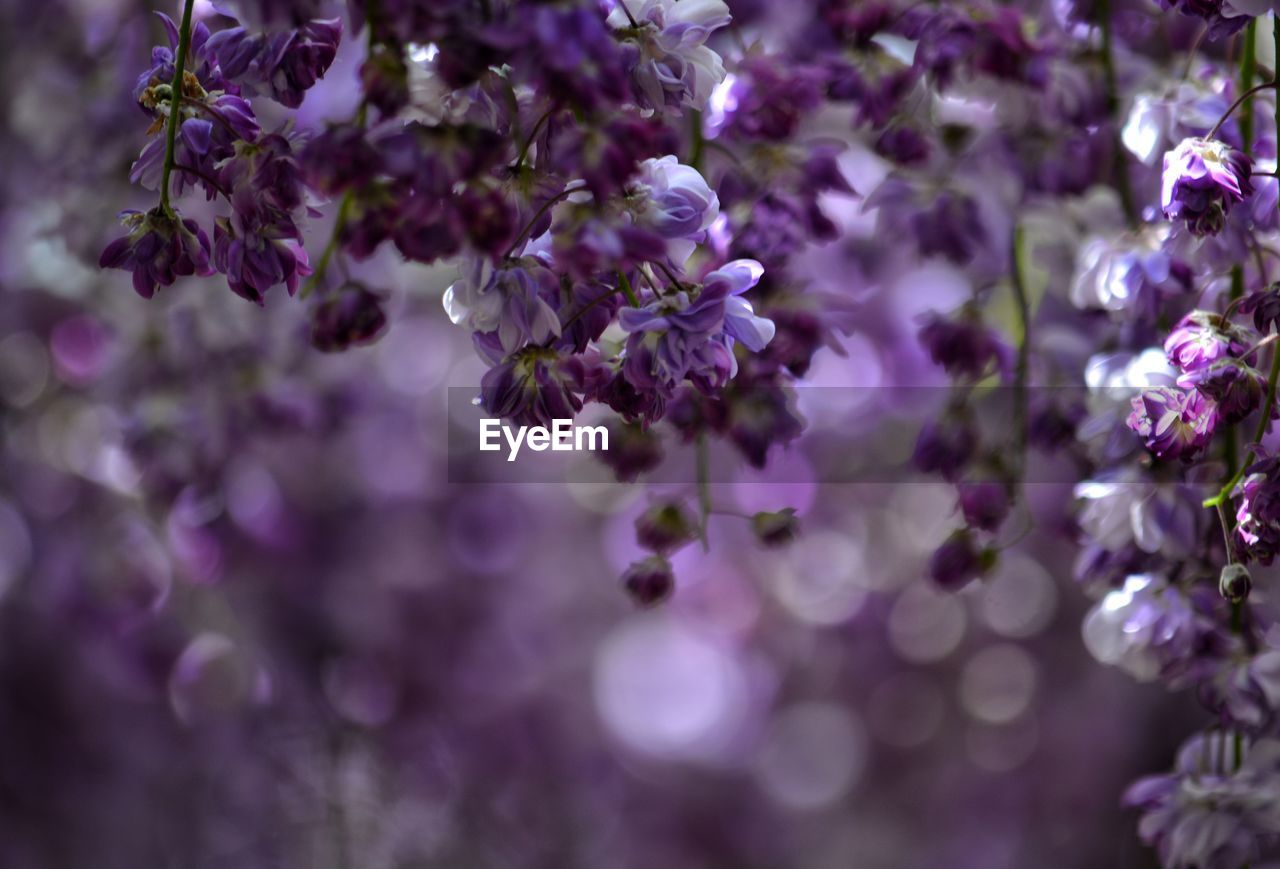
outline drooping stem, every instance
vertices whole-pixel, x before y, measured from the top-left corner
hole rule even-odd
[[[170,91],[168,120],[166,132],[166,147],[160,189],[160,204],[165,213],[171,217],[175,217],[170,201],[170,180],[176,158],[176,143],[181,114],[180,106],[182,99],[186,59],[191,37],[191,20],[195,0],[185,0],[178,36],[178,42],[174,62],[175,69]]]
[[[516,236],[515,240],[505,254],[505,257],[510,258],[527,240],[526,236],[531,232],[541,218],[553,207],[566,199],[573,194],[587,189],[587,185],[583,184],[578,186],[566,188],[543,204]]]
[[[1253,86],[1243,93],[1224,113],[1204,137],[1210,139],[1214,138],[1222,126],[1240,106],[1249,101],[1254,95],[1265,90],[1276,89],[1277,84],[1274,80]]]

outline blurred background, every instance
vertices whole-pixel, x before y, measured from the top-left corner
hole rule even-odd
[[[713,486],[715,502],[742,512],[796,507],[804,533],[792,547],[762,552],[735,516],[715,519],[710,553],[691,545],[674,558],[679,589],[657,610],[636,610],[616,578],[638,556],[632,521],[664,488],[612,483],[606,469],[558,483],[449,483],[447,389],[477,386],[483,366],[439,303],[456,270],[402,265],[392,253],[359,267],[389,293],[391,329],[375,346],[327,356],[309,348],[305,304],[274,293],[264,311],[232,295],[218,279],[187,279],[144,303],[122,273],[97,270],[98,253],[118,232],[117,211],[151,204],[126,178],[147,126],[129,94],[162,31],[145,4],[131,0],[0,0],[0,738],[0,868],[541,867],[761,867],[1084,867],[1148,865],[1118,796],[1137,775],[1160,770],[1201,717],[1192,702],[1098,665],[1084,649],[1079,623],[1090,602],[1069,578],[1075,549],[1054,533],[1071,523],[1070,483],[1028,486],[1025,538],[1005,553],[994,576],[953,596],[936,591],[924,575],[928,554],[959,522],[952,489],[940,483],[824,483],[808,456],[850,454],[916,424],[893,388],[944,385],[914,340],[920,314],[967,294],[956,275],[936,265],[903,267],[893,285],[863,283],[859,266],[874,249],[874,219],[854,200],[827,202],[844,234],[806,259],[816,287],[849,296],[859,307],[843,356],[823,350],[808,382],[852,390],[800,390],[810,447],[776,455],[771,470]],[[299,113],[303,127],[351,113],[357,60],[351,41]],[[853,141],[840,165],[861,190],[886,172],[877,158]],[[829,132],[848,138],[848,117],[832,117]],[[328,238],[321,218],[309,238]]]

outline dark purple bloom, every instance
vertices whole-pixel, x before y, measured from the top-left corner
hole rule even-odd
[[[582,357],[563,355],[553,349],[529,346],[503,359],[495,335],[473,335],[473,342],[481,356],[494,365],[481,379],[481,404],[488,413],[524,424],[551,427],[556,419],[574,419],[583,406],[581,395],[587,391],[592,374]]]
[[[1252,193],[1251,176],[1253,163],[1247,155],[1220,141],[1197,138],[1184,139],[1174,150],[1165,154],[1162,177],[1162,209],[1167,219],[1184,222],[1189,231],[1196,236],[1215,235],[1223,229],[1230,208]]]
[[[972,426],[965,422],[952,420],[946,420],[939,422],[928,422],[922,427],[913,450],[912,463],[917,469],[925,473],[937,473],[947,479],[954,478],[973,456],[977,446],[977,439]]]
[[[1128,427],[1143,437],[1146,445],[1157,457],[1164,459],[1180,458],[1184,461],[1194,460],[1210,443],[1217,423],[1216,405],[1196,390],[1173,387],[1152,387],[1131,399],[1132,412],[1126,420]]]
[[[1265,289],[1251,293],[1245,297],[1237,309],[1244,314],[1252,314],[1255,326],[1260,333],[1265,334],[1273,330],[1280,331],[1280,285],[1272,284]]]
[[[331,196],[340,194],[351,188],[364,186],[374,179],[381,165],[381,155],[368,141],[363,130],[346,126],[330,127],[309,141],[302,150],[300,157],[308,184],[320,192]]]
[[[265,292],[278,285],[284,284],[290,296],[294,295],[301,278],[311,274],[307,254],[296,235],[296,230],[279,223],[273,225],[259,221],[255,216],[233,213],[232,219],[216,218],[213,260],[218,271],[226,275],[229,287],[239,296],[260,305],[264,304]]]
[[[628,566],[621,579],[624,588],[633,601],[643,607],[655,606],[670,597],[674,589],[675,579],[670,563],[660,555],[654,555]]]
[[[666,553],[674,550],[695,539],[698,535],[699,525],[697,520],[682,501],[672,500],[655,503],[648,508],[635,520],[636,539],[640,546],[657,553]]]
[[[914,214],[910,219],[910,227],[915,235],[920,252],[925,256],[940,255],[959,265],[965,265],[972,261],[977,252],[986,243],[986,234],[976,201],[964,193],[942,192],[933,202]]]
[[[335,58],[342,31],[341,19],[325,20],[313,20],[295,29],[269,34],[251,34],[242,27],[233,28],[215,33],[208,41],[208,51],[217,58],[221,69],[226,78],[246,88],[248,92],[265,91],[276,101],[291,108],[300,106],[306,92],[325,74]]]
[[[312,315],[311,341],[313,346],[324,352],[340,351],[355,346],[371,343],[379,337],[386,327],[387,321],[380,297],[357,283],[348,283],[339,288],[317,306]]]
[[[1233,425],[1253,414],[1263,403],[1266,387],[1265,377],[1258,371],[1241,359],[1226,358],[1182,375],[1176,380],[1180,387],[1193,387],[1215,404],[1220,424]]]
[[[409,71],[401,48],[377,42],[372,48],[369,55],[359,69],[363,93],[370,104],[387,117],[394,116],[409,104],[411,97],[409,83]]]
[[[996,557],[994,550],[978,548],[970,532],[962,529],[955,532],[932,554],[929,565],[929,574],[933,581],[946,590],[958,590],[987,572],[994,566]]]
[[[142,298],[151,298],[158,287],[172,285],[178,276],[207,275],[214,273],[210,267],[210,246],[208,237],[195,221],[183,218],[175,212],[177,220],[170,217],[160,207],[149,212],[125,211],[119,215],[129,234],[110,243],[102,252],[99,262],[100,268],[118,268],[133,272],[133,287]]]
[[[979,321],[967,315],[951,321],[935,314],[930,316],[919,332],[919,338],[934,362],[942,367],[954,377],[967,377],[978,381],[996,371],[1007,373],[1011,355],[1007,346],[995,333]]]
[[[960,509],[968,526],[983,531],[994,532],[998,530],[1008,515],[1011,506],[1008,488],[1004,483],[989,481],[981,482],[965,482],[958,485]]]

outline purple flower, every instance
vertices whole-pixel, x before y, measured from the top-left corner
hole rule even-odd
[[[194,220],[181,218],[175,210],[176,222],[159,207],[149,212],[125,211],[119,215],[129,234],[110,243],[102,252],[99,262],[100,268],[118,268],[133,272],[133,287],[142,298],[152,298],[157,287],[172,285],[178,276],[211,275],[209,238]]]
[[[1140,838],[1157,849],[1163,866],[1173,869],[1191,869],[1195,867],[1231,867],[1249,865],[1258,859],[1258,837],[1280,834],[1280,741],[1265,738],[1249,745],[1238,769],[1233,769],[1231,735],[1218,730],[1195,736],[1180,749],[1175,769],[1171,774],[1148,777],[1135,782],[1125,794],[1124,802],[1144,812],[1138,827]]]
[[[1177,383],[1182,387],[1193,387],[1215,404],[1220,424],[1233,425],[1248,417],[1263,404],[1266,386],[1265,378],[1260,372],[1240,359],[1226,358],[1179,376]]]
[[[954,420],[925,423],[917,437],[912,457],[912,464],[923,473],[936,473],[947,479],[953,478],[969,461],[976,451],[977,440],[972,426],[965,422]]]
[[[935,363],[940,365],[952,376],[979,380],[996,370],[1006,375],[1010,369],[1011,353],[1007,346],[994,332],[972,317],[964,316],[955,320],[947,320],[933,313],[920,330],[919,338]]]
[[[653,552],[666,553],[674,550],[695,539],[698,533],[698,522],[682,501],[668,500],[656,503],[647,508],[635,521],[636,540],[639,545]]]
[[[959,589],[988,572],[995,565],[996,557],[994,550],[978,548],[969,530],[962,529],[955,532],[940,546],[932,554],[929,565],[929,576],[942,588],[953,591]]]
[[[957,265],[967,265],[986,242],[986,233],[976,202],[966,194],[955,192],[942,192],[933,203],[910,216],[910,228],[914,233],[921,254],[925,256],[941,255]]]
[[[1011,506],[1008,488],[1003,482],[983,481],[981,482],[965,482],[958,485],[959,505],[967,525],[973,528],[990,532],[998,531],[1009,512]]]
[[[1156,0],[1162,8],[1168,10],[1176,10],[1182,14],[1202,18],[1209,24],[1207,34],[1210,39],[1219,39],[1237,32],[1248,24],[1250,17],[1274,10],[1275,4],[1269,0]]]
[[[349,127],[331,127],[310,140],[302,150],[300,158],[309,185],[326,195],[335,196],[355,187],[361,187],[373,181],[380,168],[381,155],[366,138],[363,130]]]
[[[654,555],[643,560],[633,563],[624,572],[621,580],[624,588],[635,603],[644,607],[655,606],[670,597],[674,589],[675,579],[670,563],[661,555]]]
[[[1082,309],[1098,308],[1115,312],[1128,312],[1154,319],[1164,297],[1191,290],[1191,272],[1187,264],[1173,257],[1163,246],[1170,230],[1166,224],[1156,224],[1139,233],[1117,236],[1101,236],[1090,239],[1081,247],[1070,289],[1071,303]]]
[[[226,275],[230,289],[238,295],[259,305],[263,305],[265,293],[276,285],[284,284],[290,296],[295,295],[300,279],[312,273],[306,252],[296,235],[296,229],[290,230],[287,225],[262,223],[254,216],[233,212],[232,218],[216,218],[213,261],[218,271]]]
[[[1267,456],[1249,467],[1244,478],[1233,493],[1240,501],[1236,514],[1236,537],[1238,549],[1242,558],[1270,564],[1280,550],[1280,456]]]
[[[265,92],[278,102],[293,109],[301,105],[305,92],[324,76],[336,56],[342,32],[341,19],[311,21],[295,29],[270,34],[250,34],[243,26],[220,31],[208,39],[207,51],[217,59],[223,75],[252,93]]]
[[[341,351],[353,346],[371,343],[379,337],[386,327],[387,322],[380,297],[359,284],[347,283],[318,305],[312,315],[311,344],[323,352]]]
[[[633,195],[641,201],[637,216],[637,224],[651,229],[668,241],[671,260],[677,264],[683,264],[719,214],[719,199],[696,169],[679,163],[674,155],[647,159],[640,164]]]
[[[1171,363],[1183,372],[1191,372],[1211,365],[1215,362],[1244,354],[1255,341],[1253,336],[1244,329],[1211,312],[1197,310],[1186,315],[1173,330],[1165,341],[1164,349]]]
[[[1226,216],[1234,204],[1240,202],[1253,191],[1251,183],[1252,163],[1248,156],[1220,141],[1188,137],[1173,150],[1165,154],[1162,177],[1162,209],[1167,219],[1184,222],[1189,231],[1196,236],[1215,235],[1225,226]]]
[[[680,107],[700,108],[705,105],[713,90],[726,76],[722,58],[704,44],[712,32],[727,25],[731,19],[728,6],[720,0],[617,0],[606,22],[630,43],[632,57],[631,76],[637,100],[644,108],[659,110]],[[637,29],[631,26],[632,19],[638,24]]]
[[[1280,285],[1274,283],[1263,290],[1256,291],[1245,296],[1237,309],[1244,314],[1252,314],[1255,326],[1259,332],[1266,334],[1273,330],[1280,331]]]
[[[721,385],[737,373],[737,364],[732,353],[733,342],[740,341],[751,351],[758,352],[772,339],[774,328],[771,321],[755,315],[750,303],[739,297],[758,282],[764,271],[758,262],[750,260],[736,260],[707,275],[700,290],[692,298],[686,289],[669,292],[642,308],[623,308],[618,321],[629,334],[623,372],[636,389],[668,392],[687,377],[703,387]]]
[[[1158,677],[1183,682],[1203,663],[1199,658],[1207,639],[1213,635],[1214,625],[1194,601],[1180,589],[1151,574],[1127,576],[1121,588],[1111,590],[1093,607],[1085,618],[1082,630],[1086,648],[1101,663],[1119,667],[1138,681],[1151,681]]]
[[[504,355],[509,355],[528,344],[544,344],[561,334],[560,318],[550,303],[558,298],[559,283],[554,273],[537,257],[523,257],[495,269],[487,258],[472,258],[463,270],[463,277],[448,288],[443,297],[444,308],[452,321],[477,333],[494,333]]]
[[[1143,437],[1146,445],[1157,457],[1164,459],[1180,458],[1188,463],[1210,444],[1217,421],[1216,406],[1197,390],[1174,387],[1152,387],[1131,399],[1132,411],[1126,421],[1128,427]]]
[[[589,389],[593,372],[581,356],[566,356],[554,349],[530,346],[503,358],[501,346],[493,333],[473,335],[473,342],[480,355],[493,366],[481,379],[481,404],[488,413],[523,424],[551,427],[555,419],[573,419],[583,406],[581,394]]]

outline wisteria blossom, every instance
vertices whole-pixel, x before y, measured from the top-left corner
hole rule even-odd
[[[192,0],[0,3],[0,310],[0,747],[0,865],[44,867],[785,867],[1270,866],[1280,861],[1280,434],[1280,93],[1280,4],[1271,0]]]

